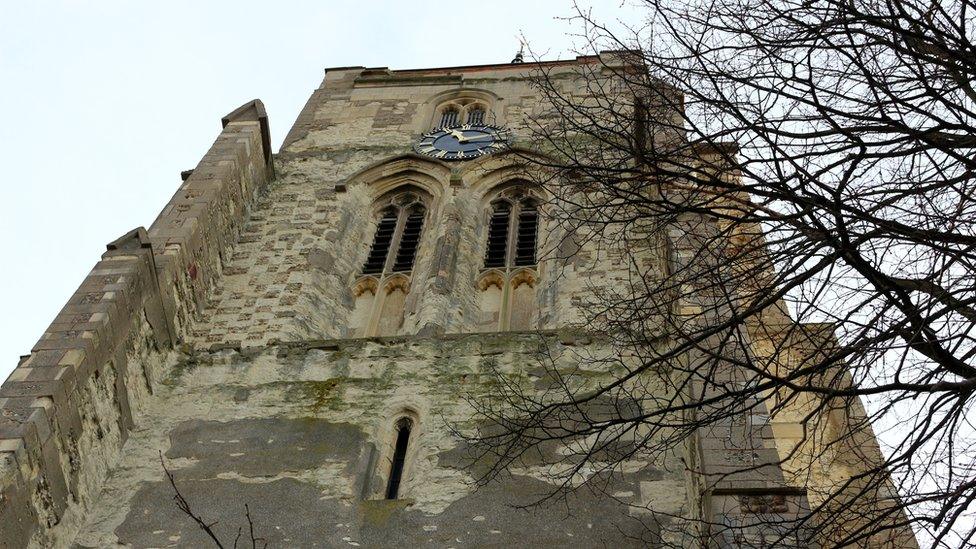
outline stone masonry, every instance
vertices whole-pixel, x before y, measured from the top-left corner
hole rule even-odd
[[[529,118],[546,116],[546,106],[530,84],[527,65],[502,65],[415,70],[354,67],[328,69],[275,156],[271,152],[268,119],[261,101],[251,101],[225,116],[218,138],[147,231],[140,226],[113,242],[53,322],[0,389],[0,547],[201,547],[209,543],[203,532],[175,507],[161,459],[187,499],[230,545],[249,507],[257,532],[274,547],[693,546],[701,533],[681,528],[682,520],[704,517],[748,526],[751,514],[794,516],[809,505],[807,489],[774,465],[748,478],[719,475],[744,457],[770,463],[786,452],[803,412],[771,421],[760,414],[701,435],[697,442],[654,461],[635,453],[620,473],[606,476],[609,497],[581,490],[553,503],[518,509],[554,490],[548,464],[568,448],[551,444],[498,480],[478,485],[484,464],[475,461],[459,432],[478,432],[472,400],[490,395],[499,376],[539,392],[551,385],[542,361],[593,386],[615,374],[600,365],[612,346],[584,329],[582,305],[593,295],[631,276],[627,254],[637,250],[668,273],[667,259],[639,243],[649,240],[575,243],[543,219],[539,228],[537,266],[488,272],[483,267],[488,227],[487,209],[500,190],[520,185],[515,155],[502,153],[453,164],[416,154],[412,147],[448,108],[483,108],[523,146]],[[377,230],[378,207],[406,191],[426,207],[415,262],[409,272],[366,276],[361,271]],[[611,53],[546,64],[569,93],[585,90],[576,70],[581,64],[622,63]],[[398,418],[409,418],[411,426],[398,497],[384,498],[395,459]],[[737,429],[746,445],[733,451],[723,430]],[[700,467],[722,479],[696,478],[688,472]],[[757,353],[775,335],[756,333]],[[692,260],[677,241],[673,261]],[[718,547],[743,541],[715,540]]]

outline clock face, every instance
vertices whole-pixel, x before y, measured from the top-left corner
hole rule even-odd
[[[507,139],[502,128],[488,125],[470,125],[466,124],[447,128],[437,128],[423,135],[421,139],[415,146],[415,150],[422,154],[443,160],[463,160],[472,159],[504,149],[507,144]]]

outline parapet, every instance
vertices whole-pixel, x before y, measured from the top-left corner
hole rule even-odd
[[[209,290],[221,273],[223,259],[236,241],[258,190],[274,177],[267,115],[262,102],[254,99],[222,118],[223,129],[210,149],[191,172],[148,230],[139,227],[108,244],[106,251],[27,355],[0,388],[0,536],[0,547],[25,547],[32,540],[43,545],[68,543],[59,527],[68,513],[82,513],[94,500],[109,468],[116,460],[131,428],[133,412],[154,389],[190,327]]]

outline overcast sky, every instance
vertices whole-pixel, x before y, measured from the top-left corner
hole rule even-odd
[[[0,15],[0,102],[4,111],[0,128],[0,159],[4,168],[0,193],[0,236],[3,246],[0,291],[0,379],[5,379],[21,355],[26,354],[111,241],[138,225],[148,226],[179,185],[179,171],[194,167],[218,134],[222,116],[250,99],[261,98],[267,107],[275,151],[326,67],[355,65],[415,68],[506,62],[518,51],[518,35],[525,34],[534,50],[556,59],[574,55],[573,26],[557,18],[572,15],[570,0],[496,0],[485,2],[318,1],[300,2],[124,2],[120,1],[6,2]],[[593,3],[597,13],[610,20],[631,20],[635,14],[618,0]]]

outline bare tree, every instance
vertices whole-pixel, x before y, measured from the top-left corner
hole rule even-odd
[[[159,454],[160,462],[168,481],[174,492],[174,501],[178,509],[197,524],[197,525],[218,548],[223,549],[225,546],[213,529],[218,521],[208,522],[192,510],[190,505],[178,488],[174,474],[167,468],[160,450]],[[251,549],[265,549],[269,542],[264,538],[255,536],[253,519],[250,514],[249,505],[245,502],[244,506]],[[239,527],[232,545],[233,549],[237,549],[243,534],[243,527]]]
[[[647,19],[620,35],[580,8],[572,19],[589,51],[616,50],[624,62],[582,65],[588,90],[570,90],[549,65],[538,67],[536,82],[551,111],[533,122],[531,141],[542,154],[524,154],[527,169],[554,198],[545,210],[565,241],[623,251],[630,279],[595,290],[582,324],[612,340],[614,353],[599,358],[613,378],[593,386],[551,367],[552,385],[541,394],[507,378],[490,397],[475,402],[488,427],[471,441],[493,465],[482,480],[490,480],[542,445],[556,441],[578,449],[560,468],[565,490],[578,489],[583,471],[618,471],[632,456],[684,452],[689,470],[714,481],[699,445],[742,418],[769,416],[772,425],[788,424],[802,428],[793,446],[779,446],[774,465],[783,470],[785,484],[801,488],[809,505],[785,523],[780,515],[768,546],[815,543],[825,546],[904,546],[912,529],[926,546],[970,545],[975,533],[972,502],[976,495],[976,440],[971,415],[976,378],[976,202],[973,197],[976,169],[976,48],[969,38],[976,8],[972,0],[645,0]],[[702,543],[715,543],[734,526],[710,520],[707,510],[694,518]],[[608,458],[606,449],[626,439],[634,449]]]

